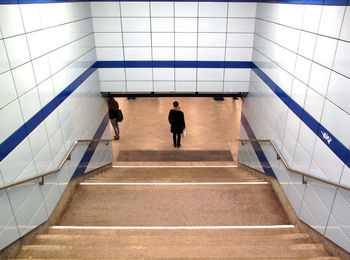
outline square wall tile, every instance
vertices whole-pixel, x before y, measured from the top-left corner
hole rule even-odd
[[[178,47],[176,48],[175,49],[175,60],[191,60],[189,61],[197,60],[197,48],[183,47],[185,48]]]
[[[201,47],[225,47],[226,37],[225,33],[198,33],[198,46]]]
[[[4,107],[0,110],[0,121],[2,122],[6,122],[6,124],[0,124],[0,142],[2,142],[5,140],[20,127],[24,123],[22,115],[22,112],[18,100],[14,100],[14,101],[10,103]]]
[[[49,58],[48,55],[45,55],[32,61],[35,77],[36,80],[38,84],[39,84],[51,76],[50,66],[49,62]]]
[[[117,18],[108,17],[104,18],[94,18],[92,19],[93,25],[93,31],[96,32],[121,32],[121,23],[120,18]],[[123,28],[124,26],[124,20],[123,22]]]
[[[173,17],[174,13],[174,3],[170,2],[150,2],[151,8],[151,13],[152,17]]]
[[[137,47],[135,46],[150,47],[151,45],[151,34],[149,33],[123,33],[123,39],[124,47]]]
[[[153,80],[158,81],[174,81],[174,75],[175,69],[173,68],[153,68]]]
[[[242,19],[236,18],[229,18],[228,21],[228,25],[227,32],[244,33],[254,33],[255,19],[247,18]]]
[[[41,21],[39,4],[21,4],[23,5],[19,5],[21,14],[22,16],[23,22],[25,29],[26,32],[30,32],[36,30],[42,29],[42,25]]]
[[[96,47],[121,47],[123,46],[122,35],[121,33],[95,33],[94,35],[95,43]]]
[[[198,60],[201,61],[211,61],[224,60],[225,52],[225,48],[208,48],[200,47],[202,48],[198,48]]]
[[[19,99],[21,106],[22,112],[24,119],[26,122],[32,117],[40,111],[41,107],[40,100],[37,88],[33,88],[33,89],[27,92],[19,98]]]
[[[148,80],[152,80],[152,68],[126,68],[126,78],[128,81],[133,80],[144,80],[142,81]]]
[[[252,59],[252,53],[253,49],[251,48],[226,48],[226,55],[225,60],[228,61],[251,61]]]
[[[321,124],[337,138],[341,143],[347,147],[349,147],[350,143],[350,137],[348,133],[348,130],[350,126],[350,118],[349,114],[348,114],[332,103],[327,100],[326,100],[321,120]],[[339,122],[341,122],[341,127],[339,127]]]
[[[223,81],[224,79],[224,69],[222,68],[198,68],[198,75],[197,77],[198,81]]]
[[[124,17],[149,17],[150,15],[150,6],[149,2],[122,2],[120,3],[121,7],[121,15]]]
[[[254,36],[253,34],[243,34],[229,33],[227,34],[226,47],[236,47],[253,48]]]
[[[97,46],[96,51],[97,60],[102,61],[109,61],[124,60],[124,56],[123,49],[122,47],[112,48],[111,47],[107,48],[98,48]],[[130,48],[125,48],[128,49]],[[131,54],[132,56],[132,51]],[[132,47],[131,49],[133,49]]]
[[[201,32],[211,32],[213,33],[226,32],[226,30],[227,18],[199,18],[198,31]]]
[[[7,246],[11,243],[21,237],[20,236],[17,225],[14,216],[9,222],[0,232],[0,250],[4,249]]]
[[[314,61],[315,61],[326,67],[331,68],[333,63],[337,44],[337,40],[318,35],[317,38],[316,46],[314,56]]]
[[[0,216],[0,232],[4,229],[13,217],[13,213],[9,198],[8,197],[7,193],[5,191],[1,191],[0,194],[0,203],[2,211],[2,213]]]
[[[350,79],[343,76],[335,72],[332,72],[327,93],[327,98],[342,109],[346,111],[344,112],[350,113],[350,107],[349,100],[350,96],[349,87]]]
[[[338,44],[335,58],[334,63],[333,69],[338,72],[348,77],[349,79],[350,75],[350,62],[348,58],[350,55],[350,42],[339,41]]]
[[[102,81],[100,82],[101,92],[126,92],[126,82],[124,81]]]
[[[123,68],[100,68],[99,70],[98,68],[99,77],[101,81],[110,81],[114,80],[119,81],[124,81],[125,79],[125,69]]]
[[[12,74],[9,70],[8,72],[1,74],[0,75],[0,80],[1,84],[0,89],[0,109],[2,108],[17,98],[17,94],[13,79]]]
[[[23,94],[31,89],[36,85],[33,68],[31,62],[29,62],[13,70],[13,75],[18,95],[19,96],[23,95]]]
[[[144,93],[146,92],[150,92],[154,91],[153,86],[153,85],[152,81],[143,81],[145,82],[139,81],[127,81],[127,91],[130,92],[140,92]]]
[[[174,60],[175,51],[174,48],[170,47],[154,47],[152,48],[153,60]]]
[[[155,81],[154,84],[154,92],[174,92],[175,86],[175,85],[174,81],[170,82],[171,81]]]
[[[124,48],[125,60],[151,60],[151,47],[130,47],[128,48],[126,47]]]
[[[309,80],[312,62],[311,61],[300,56],[297,56],[295,67],[295,77],[296,77],[303,82],[303,83],[308,84]]]
[[[311,71],[310,73],[309,86],[311,87],[320,94],[324,96],[326,96],[329,81],[331,72],[328,68],[321,66],[316,63],[312,63]]]
[[[230,2],[229,5],[228,17],[248,17],[255,18],[256,14],[257,3],[248,3]]]
[[[249,81],[250,78],[250,74],[251,70],[249,69],[234,69],[236,68],[231,69],[225,68],[225,76],[224,80],[227,81]]]
[[[176,81],[175,84],[175,92],[189,92],[193,93],[196,92],[197,87],[197,83],[194,81]]]
[[[316,136],[304,122],[301,122],[300,125],[298,136],[298,141],[308,154],[310,156],[312,156],[317,136]],[[288,114],[292,114],[296,117],[293,112]]]
[[[175,46],[179,46],[188,47],[197,46],[197,33],[175,33]]]
[[[91,13],[93,17],[119,17],[120,15],[120,3],[118,2],[90,2],[91,9]]]
[[[152,18],[151,21],[151,28],[152,32],[174,32],[175,29],[174,24],[174,18]]]
[[[291,94],[291,98],[296,102],[302,107],[304,106],[305,98],[306,97],[307,85],[306,85],[300,81],[296,79],[294,79],[293,82],[292,90]]]
[[[14,68],[27,62],[30,60],[30,56],[27,43],[26,36],[22,35],[18,36],[5,39],[5,44],[11,67],[12,68]]]
[[[3,40],[0,40],[0,73],[6,72],[6,71],[10,70],[10,64],[9,62],[7,53],[4,42]],[[1,33],[0,35],[1,37]]]
[[[178,81],[194,81],[196,80],[197,70],[196,68],[175,68],[175,80]]]
[[[175,6],[175,17],[198,17],[198,2],[178,2],[176,1],[174,2]]]
[[[326,231],[325,236],[332,241],[349,252],[350,250],[350,240],[346,235],[339,225],[332,216],[331,216],[328,223]]]
[[[175,32],[196,32],[198,31],[197,27],[197,18],[175,18]]]
[[[314,150],[313,159],[316,164],[322,171],[327,177],[330,180],[335,182],[339,182],[344,163],[330,150],[327,145],[323,143],[323,141],[318,138],[317,140],[316,138],[316,145]]]
[[[304,8],[304,13],[303,18],[302,29],[310,32],[317,33],[320,21],[323,5],[305,5]]]
[[[214,81],[212,82],[204,82],[198,81],[197,84],[197,91],[201,93],[210,92],[223,92],[223,82]]]
[[[39,126],[35,128],[33,132],[28,136],[33,156],[34,158],[39,153],[48,142],[48,139],[45,124],[43,121]]]
[[[174,46],[174,33],[152,33],[152,46],[156,46],[159,47],[161,46],[166,47],[170,47]]]
[[[337,6],[323,5],[318,33],[322,35],[338,38],[339,37],[343,19],[345,11],[346,6]]]
[[[225,81],[224,84],[224,92],[228,93],[241,92],[249,92],[249,89],[250,85],[248,81],[244,82],[233,82]]]
[[[23,34],[24,30],[19,5],[1,5],[0,8],[0,26],[2,34],[4,38],[10,37],[16,35]]]
[[[305,100],[305,104],[304,108],[316,121],[320,121],[323,110],[324,102],[325,102],[325,98],[310,88],[308,88]]]
[[[199,2],[199,17],[227,17],[228,3],[224,2],[217,2],[213,3],[207,2]]]
[[[345,13],[342,27],[340,37],[343,40],[350,41],[350,7],[349,4],[346,8],[346,12]]]
[[[309,59],[312,59],[313,57],[316,43],[317,35],[313,33],[310,33],[302,31],[300,34],[299,44],[298,53],[299,54]]]

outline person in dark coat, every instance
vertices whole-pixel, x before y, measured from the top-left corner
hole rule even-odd
[[[108,100],[109,118],[113,127],[115,134],[114,139],[117,140],[119,139],[119,132],[120,134],[118,122],[117,115],[119,109],[119,105],[117,101],[114,98],[110,97],[109,96]]]
[[[173,107],[170,111],[169,113],[168,120],[171,126],[171,131],[173,134],[173,141],[174,147],[180,147],[181,145],[181,135],[185,129],[185,125],[184,114],[181,110],[177,101],[176,101],[174,102],[173,103]]]

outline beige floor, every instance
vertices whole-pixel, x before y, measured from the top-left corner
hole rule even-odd
[[[124,119],[120,125],[120,140],[114,143],[114,160],[116,161],[119,150],[168,150],[179,149],[173,147],[172,140],[172,135],[170,132],[170,126],[168,122],[168,114],[174,100],[178,101],[185,115],[187,137],[182,140],[180,149],[190,150],[231,150],[235,162],[237,162],[237,152],[238,144],[236,140],[239,136],[239,131],[241,111],[241,100],[235,100],[231,98],[227,98],[223,101],[216,101],[212,98],[192,98],[182,97],[180,98],[137,98],[133,100],[129,100],[125,98],[116,98],[124,115]]]

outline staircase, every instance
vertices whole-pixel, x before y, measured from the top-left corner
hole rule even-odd
[[[339,259],[329,256],[321,244],[314,244],[308,234],[299,232],[293,225],[289,225],[288,219],[270,185],[262,176],[255,176],[240,168],[227,166],[219,167],[202,166],[194,167],[177,166],[157,167],[121,166],[117,168],[111,168],[82,182],[66,211],[56,226],[50,227],[46,234],[38,235],[35,244],[23,246],[17,258],[44,259],[91,259],[101,258],[110,259],[133,258],[201,258],[260,259]]]

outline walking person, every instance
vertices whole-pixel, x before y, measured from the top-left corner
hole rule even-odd
[[[181,145],[181,135],[185,129],[185,125],[184,114],[181,110],[177,101],[176,101],[174,102],[173,103],[173,107],[170,111],[169,113],[168,120],[171,126],[171,131],[173,134],[173,141],[174,147],[180,147]]]
[[[115,134],[114,138],[115,140],[119,140],[120,136],[119,124],[117,124],[123,120],[123,116],[122,112],[119,108],[119,104],[118,103],[114,98],[110,97],[109,96],[108,100],[109,118],[113,127]]]

